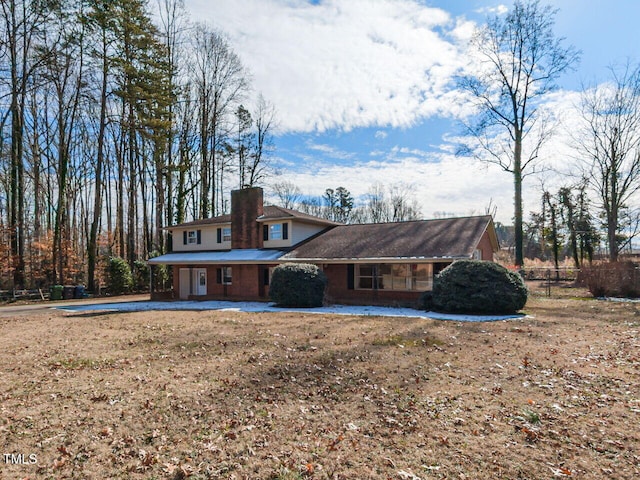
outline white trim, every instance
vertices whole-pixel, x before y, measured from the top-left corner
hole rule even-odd
[[[351,264],[374,263],[383,264],[406,263],[429,263],[452,262],[459,259],[468,259],[468,256],[452,257],[403,257],[391,258],[387,257],[381,258],[342,258],[338,259],[320,258],[286,258],[286,251],[265,249],[234,249],[234,250],[198,252],[174,252],[147,260],[149,264],[165,264],[169,265],[176,264],[204,265],[217,264],[254,264],[287,263],[340,264]]]
[[[444,257],[400,257],[392,258],[388,257],[354,258],[340,258],[336,259],[330,258],[288,258],[284,255],[280,260],[281,262],[300,263],[312,263],[335,264],[346,264],[377,263],[382,264],[405,263],[428,263],[451,262],[461,259],[468,259],[472,257],[468,256]]]

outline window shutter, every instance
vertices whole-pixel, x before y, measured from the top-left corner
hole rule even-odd
[[[263,284],[264,286],[268,286],[269,284],[269,269],[268,267],[264,267],[263,272]]]
[[[348,264],[347,267],[347,287],[350,291],[354,289],[354,264]]]
[[[283,223],[282,226],[282,236],[283,240],[287,240],[288,238],[288,223]]]
[[[217,243],[222,243],[222,228],[217,228]]]
[[[263,226],[263,239],[264,241],[268,241],[269,237],[269,226],[265,224]]]
[[[183,232],[183,244],[186,245],[187,243],[187,235],[188,235],[186,230],[184,231]]]
[[[197,230],[197,244],[201,244],[201,230]]]
[[[223,283],[222,282],[222,270],[221,268],[217,268],[216,271],[216,282],[219,284]]]

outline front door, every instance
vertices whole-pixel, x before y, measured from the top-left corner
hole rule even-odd
[[[195,295],[203,296],[207,294],[207,270],[200,268],[195,270],[196,275],[195,290]]]

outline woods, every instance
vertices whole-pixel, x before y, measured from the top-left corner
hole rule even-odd
[[[262,96],[225,32],[189,18],[182,0],[8,0],[0,3],[0,289],[46,287],[52,284],[83,283],[93,292],[101,288],[106,258],[122,257],[134,272],[147,258],[170,251],[172,241],[163,228],[173,224],[228,213],[229,190],[265,184],[270,172],[278,107]],[[469,46],[470,69],[457,72],[457,87],[474,111],[467,120],[460,153],[497,166],[512,175],[514,192],[513,230],[513,245],[516,266],[533,257],[559,262],[566,254],[577,266],[591,260],[600,246],[605,246],[610,260],[616,261],[622,249],[630,245],[640,226],[637,193],[640,188],[640,75],[637,65],[611,69],[611,81],[583,89],[570,129],[575,158],[553,160],[571,167],[566,184],[543,189],[538,205],[523,205],[523,181],[550,169],[540,152],[559,127],[545,106],[561,75],[575,66],[580,54],[553,33],[556,10],[537,1],[516,2],[508,14],[494,16],[478,26]],[[408,221],[439,212],[422,211],[417,199],[415,183],[371,184],[366,192],[355,196],[337,179],[323,179],[321,195],[309,195],[277,171],[271,186],[271,198],[281,206],[347,223]]]
[[[242,105],[251,97],[249,74],[222,33],[208,25],[189,22],[181,0],[163,0],[153,5],[144,0],[58,0],[51,2],[20,0],[2,2],[0,22],[0,97],[2,101],[0,124],[0,285],[4,288],[48,285],[54,283],[86,283],[90,291],[97,289],[100,260],[111,255],[122,257],[133,267],[136,261],[171,248],[162,228],[177,222],[226,212],[225,191],[262,180],[275,124],[275,108],[261,96],[254,111]]]

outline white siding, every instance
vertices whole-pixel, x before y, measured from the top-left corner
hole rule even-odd
[[[293,232],[292,239],[294,245],[303,241],[320,232],[326,228],[326,226],[318,225],[303,223],[296,223],[293,228]]]
[[[227,227],[231,224],[216,224],[218,225],[197,226],[181,228],[176,228],[172,229],[173,237],[173,252],[189,252],[200,251],[223,250],[231,249],[231,241],[217,243],[217,229]],[[201,230],[201,243],[184,244],[184,231],[196,231]]]
[[[264,248],[283,248],[290,247],[299,243],[320,232],[326,228],[325,226],[299,222],[295,221],[282,221],[264,222],[268,229],[269,225],[288,223],[288,240],[270,240],[264,241]]]

